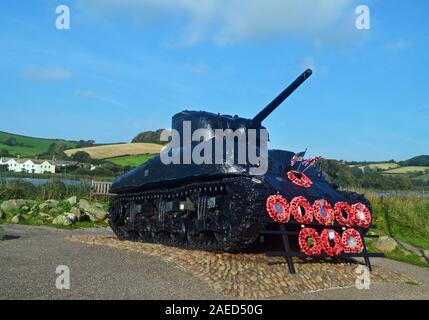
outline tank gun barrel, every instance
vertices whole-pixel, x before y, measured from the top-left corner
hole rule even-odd
[[[312,75],[312,69],[307,69],[293,82],[262,110],[252,119],[252,127],[255,128],[260,127],[263,120],[264,120],[282,103],[301,85],[304,81]]]

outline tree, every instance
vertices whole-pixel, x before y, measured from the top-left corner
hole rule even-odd
[[[79,140],[76,144],[76,148],[81,148],[90,147],[94,145],[95,143],[95,141],[93,140],[86,140],[88,141],[83,140]]]
[[[18,144],[17,140],[15,139],[17,138],[12,137],[8,137],[10,138],[6,139],[3,143],[9,146],[17,146]]]
[[[11,157],[11,155],[7,149],[0,149],[0,157]]]
[[[91,157],[87,152],[81,151],[79,151],[72,155],[72,159],[81,163],[91,163]]]
[[[50,159],[54,157],[58,160],[64,160],[69,158],[64,152],[68,147],[66,143],[63,141],[58,141],[51,144],[48,149],[44,154],[40,155],[41,158]]]

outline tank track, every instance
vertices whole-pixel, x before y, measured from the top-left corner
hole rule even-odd
[[[265,213],[265,201],[268,191],[262,182],[248,177],[222,178],[216,181],[194,183],[174,188],[164,188],[133,193],[117,195],[111,202],[108,216],[110,226],[119,239],[125,240],[164,244],[182,248],[215,251],[239,251],[246,248],[257,239],[259,232],[263,226],[259,220]]]

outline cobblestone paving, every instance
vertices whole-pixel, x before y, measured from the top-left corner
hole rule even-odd
[[[239,254],[221,253],[187,250],[155,244],[149,244],[137,242],[120,241],[113,237],[91,236],[81,236],[73,235],[70,240],[92,245],[99,245],[140,252],[144,254],[160,257],[206,282],[218,293],[234,298],[248,298],[252,299],[265,298],[273,298],[293,294],[317,291],[331,288],[348,287],[354,286],[358,275],[355,271],[358,264],[345,262],[321,261],[306,262],[296,259],[297,274],[293,275],[289,274],[287,266],[283,259],[268,258],[262,253],[253,254],[245,253]],[[391,271],[375,266],[371,274],[371,283],[409,283],[418,284],[417,280],[410,276],[403,273]]]

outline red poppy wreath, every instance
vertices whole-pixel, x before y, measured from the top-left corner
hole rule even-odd
[[[281,223],[286,223],[290,220],[289,206],[287,201],[283,196],[279,195],[271,195],[271,196],[267,198],[266,205],[266,209],[270,217],[271,218],[275,221]]]
[[[288,177],[290,181],[296,185],[301,187],[310,188],[312,184],[312,182],[311,180],[305,173],[296,171],[289,171],[287,174]]]
[[[311,255],[319,255],[321,252],[322,248],[320,244],[320,238],[316,230],[312,228],[302,228],[299,234],[299,244],[301,251],[302,252],[306,255],[310,256]],[[309,243],[310,238],[311,239],[311,243]]]
[[[290,213],[298,223],[307,224],[312,222],[313,220],[313,209],[311,205],[305,197],[301,196],[292,199],[290,203],[289,210]],[[304,214],[303,212],[304,209]]]

